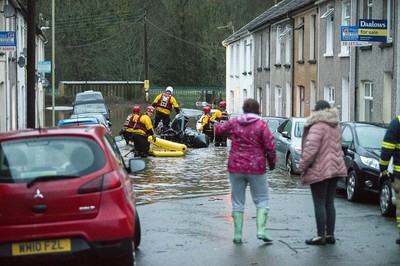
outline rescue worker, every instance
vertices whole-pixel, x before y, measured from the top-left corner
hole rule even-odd
[[[216,122],[220,123],[224,123],[229,120],[229,115],[227,111],[226,110],[226,103],[225,101],[221,101],[219,104],[219,110],[218,110],[215,112],[213,114],[210,119],[210,121],[212,124]],[[219,135],[216,136],[215,137],[215,144],[214,144],[216,147],[221,146],[227,147],[227,137]]]
[[[206,106],[204,107],[203,108],[203,114],[202,116],[198,122],[200,123],[200,127],[197,129],[201,132],[205,134],[209,137],[209,141],[212,142],[213,142],[214,138],[214,131],[213,126],[210,120],[211,116],[211,108],[210,106]]]
[[[380,166],[381,175],[384,176],[388,174],[387,172],[390,160],[393,156],[393,168],[394,182],[393,187],[395,191],[396,201],[396,218],[399,235],[395,242],[400,245],[400,115],[391,121],[388,128],[383,140],[382,144],[382,148],[379,162]]]
[[[150,148],[150,144],[148,141],[148,136],[152,136],[152,137],[155,142],[156,138],[154,131],[152,122],[152,118],[155,113],[155,108],[152,106],[148,106],[147,111],[138,117],[135,124],[133,128],[132,140],[133,140],[135,148],[135,157],[146,157],[149,153]]]
[[[169,127],[171,119],[170,118],[170,114],[173,106],[177,114],[181,113],[180,112],[179,104],[177,102],[175,98],[172,94],[173,94],[173,88],[170,86],[168,86],[165,91],[157,96],[154,100],[152,104],[152,106],[156,108],[156,111],[154,127],[157,128],[160,121],[162,121],[163,125],[163,127]]]
[[[136,122],[136,121],[140,114],[140,106],[134,106],[132,109],[132,113],[129,114],[126,119],[124,123],[124,128],[118,133],[123,136],[125,140],[127,145],[129,144],[129,141],[131,141],[131,137],[133,133],[133,128]]]

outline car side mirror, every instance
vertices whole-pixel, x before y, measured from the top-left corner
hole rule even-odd
[[[346,153],[346,152],[349,148],[349,145],[347,144],[342,143],[341,147],[342,147],[343,152]]]
[[[145,169],[146,168],[146,164],[144,160],[140,159],[130,159],[129,162],[129,172],[132,173],[141,171]]]
[[[282,136],[288,139],[290,139],[290,136],[287,131],[283,131],[282,134]]]

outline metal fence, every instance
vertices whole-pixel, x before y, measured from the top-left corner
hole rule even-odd
[[[77,92],[82,92],[87,90],[100,91],[106,99],[111,96],[121,97],[131,101],[140,102],[145,102],[144,83],[139,81],[129,81],[125,82],[119,81],[61,81],[56,91],[56,95],[61,96],[74,96]],[[218,106],[219,102],[226,99],[225,87],[194,87],[178,86],[174,88],[173,95],[179,103],[182,108],[197,108],[206,105]],[[149,94],[149,101],[152,102],[158,94],[164,92],[166,87],[150,87]],[[50,93],[50,90],[45,92]]]

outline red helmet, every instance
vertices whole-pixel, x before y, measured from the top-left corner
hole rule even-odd
[[[140,112],[140,106],[135,106],[132,108],[132,112],[135,113],[139,114]]]
[[[147,112],[150,113],[155,113],[156,109],[152,106],[148,106],[147,108]]]
[[[210,106],[207,106],[203,107],[204,114],[206,114],[210,113],[211,109],[211,107]]]
[[[226,102],[225,101],[221,101],[219,104],[219,107],[222,108],[226,108]]]

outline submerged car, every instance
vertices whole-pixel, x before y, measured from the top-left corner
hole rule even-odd
[[[107,120],[110,120],[110,112],[104,100],[92,100],[88,101],[76,101],[73,103],[71,115],[78,115],[92,113],[100,113],[104,115]]]
[[[283,121],[279,126],[273,133],[276,145],[277,162],[277,166],[281,168],[285,169],[290,173],[295,174],[299,174],[298,167],[301,156],[301,144],[304,127],[307,119],[298,117],[291,117]]]
[[[369,194],[373,196],[379,194],[380,185],[379,180],[380,171],[379,166],[379,160],[383,138],[387,130],[387,124],[360,122],[341,122],[342,134],[342,146],[344,159],[348,174],[347,177],[340,179],[338,183],[338,189],[346,190],[346,196],[349,201],[356,201],[362,199],[363,195]]]
[[[146,168],[143,160],[131,159],[126,166],[114,140],[100,124],[81,127],[60,127],[22,130],[0,134],[0,202],[1,206],[0,225],[0,261],[6,265],[14,264],[23,265],[33,262],[44,262],[48,265],[56,265],[59,260],[65,261],[74,258],[97,260],[112,265],[134,265],[133,249],[139,246],[141,239],[140,222],[135,203],[135,197],[129,174]]]

